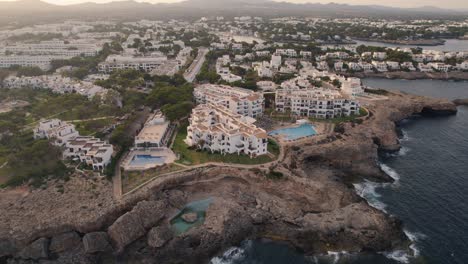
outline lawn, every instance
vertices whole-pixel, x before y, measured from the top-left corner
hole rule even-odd
[[[259,156],[255,158],[251,158],[246,155],[228,154],[224,155],[219,153],[211,153],[207,151],[196,150],[189,147],[184,141],[187,135],[186,125],[180,127],[175,139],[172,149],[180,157],[178,162],[187,165],[194,165],[201,164],[209,162],[217,162],[237,164],[245,164],[249,165],[262,164],[270,162],[276,159],[269,156],[270,155],[265,155]],[[277,157],[279,155],[280,149],[276,142],[270,139],[268,146],[268,151],[272,154]]]

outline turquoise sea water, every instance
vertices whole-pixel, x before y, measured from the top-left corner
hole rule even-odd
[[[191,228],[203,224],[205,219],[206,211],[211,203],[213,202],[213,198],[209,198],[203,200],[195,201],[187,204],[182,210],[177,213],[175,217],[173,217],[171,221],[171,225],[177,235],[185,232]],[[197,220],[193,223],[187,223],[182,219],[182,215],[188,213],[197,213]]]

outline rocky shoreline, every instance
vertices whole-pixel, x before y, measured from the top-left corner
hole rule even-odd
[[[22,193],[7,199],[8,189],[0,192],[0,222],[0,260],[9,263],[102,263],[108,261],[143,263],[206,263],[213,256],[246,239],[263,238],[285,241],[309,254],[346,250],[352,252],[370,251],[375,252],[407,248],[410,242],[402,231],[402,222],[368,205],[366,201],[355,193],[352,184],[366,179],[385,182],[393,180],[378,167],[378,151],[397,151],[400,147],[395,123],[414,114],[456,114],[456,106],[452,102],[391,92],[389,100],[369,105],[370,115],[360,124],[346,123],[341,131],[319,141],[287,146],[285,150],[285,158],[274,168],[245,169],[218,167],[206,167],[155,179],[144,188],[120,201],[115,201],[112,196],[111,184],[101,179],[74,178],[66,183],[51,183],[48,189]],[[212,197],[213,201],[209,207],[203,224],[179,235],[173,233],[170,221],[187,203]],[[284,179],[272,180],[266,177],[267,172],[273,170],[285,174]],[[56,192],[57,185],[65,185],[65,191],[61,194]]]
[[[392,72],[379,73],[371,72],[365,72],[345,73],[342,74],[349,77],[368,78],[376,78],[397,79],[415,80],[424,79],[443,80],[464,81],[468,80],[468,72],[449,72],[445,73],[439,72],[413,72],[397,71]]]

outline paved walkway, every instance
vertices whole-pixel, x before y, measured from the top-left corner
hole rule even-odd
[[[179,163],[173,163],[179,166],[184,168],[184,169],[160,175],[158,177],[168,177],[174,174],[189,171],[196,169],[207,167],[218,167],[237,168],[241,169],[266,168],[277,165],[280,162],[285,158],[285,152],[283,144],[279,144],[280,148],[280,152],[277,159],[268,163],[247,165],[249,164],[234,164],[230,163],[210,162],[201,164],[193,165],[186,165]],[[129,192],[124,194],[122,192],[122,185],[120,169],[120,164],[121,163],[117,164],[115,174],[113,178],[114,195],[115,199],[120,200],[124,196],[135,192],[146,185],[152,181],[157,177],[155,177],[143,183]]]

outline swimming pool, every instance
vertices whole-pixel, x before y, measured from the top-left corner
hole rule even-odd
[[[164,158],[164,157],[150,155],[148,154],[136,154],[132,159],[130,163],[131,166],[140,166],[164,164],[165,159]]]
[[[302,125],[294,127],[280,129],[272,131],[268,134],[274,136],[279,135],[284,137],[284,139],[289,140],[294,140],[305,137],[310,136],[316,135],[317,133],[314,128],[311,124],[302,124]]]

